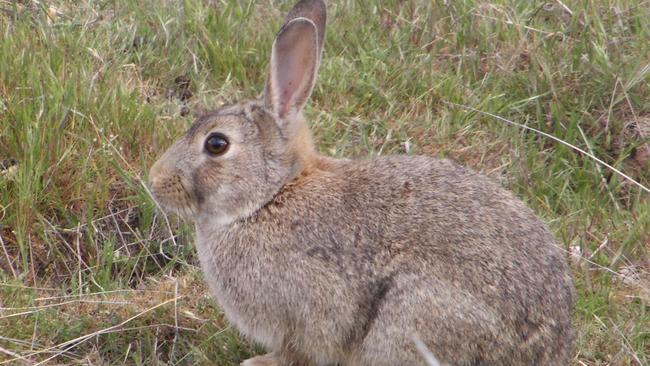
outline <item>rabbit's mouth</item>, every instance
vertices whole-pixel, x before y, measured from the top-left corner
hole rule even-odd
[[[172,175],[163,177],[153,177],[150,181],[151,192],[155,201],[163,210],[175,213],[187,220],[192,220],[197,212],[195,201],[187,189],[181,177],[177,175]]]

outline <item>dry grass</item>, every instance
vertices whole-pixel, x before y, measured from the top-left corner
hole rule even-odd
[[[256,94],[262,87],[270,43],[289,2],[182,1],[104,2],[0,1],[0,310],[0,364],[235,364],[257,350],[241,340],[227,326],[203,285],[192,246],[192,230],[177,219],[160,216],[142,181],[151,162],[206,108]],[[571,261],[580,297],[575,312],[576,339],[574,365],[644,365],[648,363],[650,264],[650,164],[650,57],[650,2],[641,0],[535,1],[371,1],[332,1],[326,52],[319,83],[306,113],[323,152],[335,156],[360,156],[396,153],[414,153],[450,157],[485,173],[510,188],[550,224]]]

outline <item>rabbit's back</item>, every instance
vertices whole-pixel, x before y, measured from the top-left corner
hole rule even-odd
[[[572,303],[572,285],[562,253],[543,223],[521,202],[491,180],[449,161],[420,157],[392,156],[362,161],[324,161],[313,170],[288,185],[267,205],[255,215],[223,232],[199,229],[199,247],[212,247],[211,261],[213,285],[221,302],[235,314],[228,318],[255,319],[254,324],[238,324],[239,328],[252,334],[290,328],[297,348],[311,350],[311,358],[325,362],[378,365],[420,360],[413,347],[412,335],[417,334],[441,360],[457,364],[471,364],[481,361],[508,364],[553,364],[551,357],[565,363],[570,349],[570,310]],[[273,259],[265,262],[245,261],[247,268],[238,267],[238,255]],[[257,293],[274,291],[261,304]],[[268,334],[268,339],[281,339],[288,334]],[[279,317],[276,309],[285,309]]]
[[[544,292],[543,284],[554,283],[561,279],[570,281],[563,253],[544,223],[523,203],[512,194],[488,178],[448,160],[441,160],[420,156],[389,156],[369,160],[328,162],[322,172],[314,172],[286,187],[254,220],[256,225],[264,223],[290,225],[291,238],[295,236],[297,249],[329,262],[344,271],[353,263],[363,263],[368,270],[390,273],[405,268],[429,268],[422,274],[435,272],[438,277],[447,277],[468,288],[492,283],[507,292],[512,286],[526,288],[536,284]],[[503,287],[507,279],[513,282]],[[518,280],[527,282],[519,285]]]

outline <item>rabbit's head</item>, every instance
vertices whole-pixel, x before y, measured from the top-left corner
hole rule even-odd
[[[188,131],[167,150],[151,168],[149,175],[152,192],[163,208],[176,212],[188,219],[207,217],[220,223],[228,223],[251,214],[268,202],[280,191],[283,185],[308,168],[315,156],[310,132],[302,117],[301,111],[313,88],[319,66],[324,39],[326,16],[325,5],[322,0],[302,0],[292,9],[273,43],[267,83],[262,98],[223,107],[198,119]]]

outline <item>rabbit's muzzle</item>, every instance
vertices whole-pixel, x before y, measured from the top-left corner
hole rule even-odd
[[[158,161],[151,169],[149,175],[149,185],[154,198],[163,209],[174,212],[186,218],[191,218],[196,212],[196,204],[192,198],[191,191],[186,188],[190,185],[181,177],[180,173],[166,167]]]

